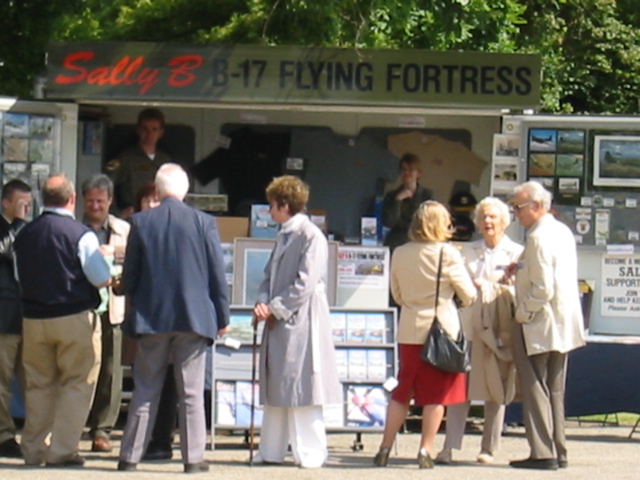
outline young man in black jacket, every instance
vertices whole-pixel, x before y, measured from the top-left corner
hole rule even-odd
[[[22,181],[15,179],[4,185],[1,196],[2,210],[0,217],[0,402],[0,457],[22,458],[19,446],[15,440],[16,428],[9,409],[12,397],[12,381],[15,372],[20,382],[24,387],[24,376],[21,366],[20,356],[22,335],[22,314],[19,287],[14,275],[13,242],[17,233],[26,223],[26,219],[32,202],[31,187]]]

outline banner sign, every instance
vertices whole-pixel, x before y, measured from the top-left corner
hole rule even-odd
[[[47,62],[47,99],[101,99],[155,101],[194,101],[235,103],[365,105],[416,107],[437,106],[515,108],[536,108],[540,102],[540,55],[469,52],[442,52],[419,50],[392,50],[249,46],[192,46],[129,42],[51,42],[48,47]]]
[[[640,313],[640,255],[611,255],[605,254],[602,258],[601,316],[628,317],[638,317]]]

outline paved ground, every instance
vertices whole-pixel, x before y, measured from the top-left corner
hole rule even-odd
[[[211,472],[199,474],[199,478],[214,477],[229,480],[250,478],[282,480],[333,479],[380,480],[423,478],[427,476],[431,480],[449,479],[462,480],[512,480],[536,478],[588,479],[603,480],[640,478],[640,432],[629,439],[630,427],[589,425],[572,423],[567,429],[570,468],[554,472],[515,470],[508,466],[508,460],[526,457],[528,452],[522,428],[510,428],[503,438],[502,447],[494,465],[487,466],[474,463],[479,450],[480,434],[468,434],[461,451],[454,451],[456,463],[451,466],[438,466],[433,470],[418,470],[415,459],[419,437],[415,434],[399,435],[397,454],[392,454],[388,468],[376,468],[372,466],[372,458],[376,451],[380,440],[380,434],[362,434],[363,450],[354,452],[351,447],[355,439],[355,434],[329,434],[330,459],[326,468],[315,470],[299,469],[290,462],[284,466],[255,466],[251,468],[246,464],[248,452],[243,446],[243,435],[216,436],[216,450],[206,452],[206,458],[211,464]],[[91,454],[89,441],[82,441],[81,448],[87,459],[86,467],[78,469],[26,468],[18,460],[0,459],[0,479],[63,480],[148,479],[166,479],[169,474],[182,474],[182,464],[179,458],[179,450],[174,450],[174,461],[140,464],[137,472],[116,472],[117,452],[106,454]],[[120,432],[116,432],[114,442],[118,448]],[[437,445],[442,445],[443,434],[438,437]]]

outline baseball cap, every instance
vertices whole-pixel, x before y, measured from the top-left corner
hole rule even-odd
[[[476,198],[469,192],[458,192],[451,197],[449,204],[452,210],[460,212],[467,211],[472,211],[477,204]]]

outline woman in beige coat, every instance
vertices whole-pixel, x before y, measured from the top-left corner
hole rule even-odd
[[[484,426],[480,452],[476,460],[481,463],[492,463],[494,455],[499,447],[506,405],[513,400],[515,393],[515,368],[511,353],[510,333],[513,320],[514,304],[512,287],[504,284],[505,267],[518,260],[523,248],[504,234],[511,221],[508,205],[494,197],[486,197],[475,208],[475,224],[484,239],[464,245],[462,252],[468,270],[479,290],[479,296],[472,306],[461,311],[463,327],[472,344],[471,361],[472,367],[469,377],[468,401],[447,407],[446,437],[444,447],[435,459],[437,464],[448,464],[452,462],[452,449],[460,449],[471,400],[484,401]]]
[[[459,403],[466,399],[466,374],[443,372],[420,360],[420,353],[435,315],[437,270],[441,251],[442,255],[442,268],[437,310],[437,316],[443,327],[453,338],[457,337],[461,327],[454,295],[465,306],[472,303],[476,295],[476,288],[464,266],[461,256],[457,249],[446,242],[452,235],[450,214],[442,204],[434,201],[427,201],[422,203],[413,216],[409,234],[411,242],[399,247],[394,251],[391,267],[391,289],[393,297],[401,308],[397,337],[399,348],[399,383],[392,393],[388,407],[383,438],[373,464],[386,467],[391,447],[397,433],[405,420],[411,398],[422,410],[422,434],[418,457],[419,468],[433,468],[433,460],[430,453],[444,413],[444,405]]]

